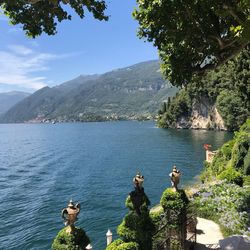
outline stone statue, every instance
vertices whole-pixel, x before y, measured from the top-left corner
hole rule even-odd
[[[178,191],[178,186],[180,179],[181,172],[177,169],[175,165],[174,164],[172,172],[169,175],[171,179],[171,183],[174,190],[174,191]]]
[[[64,208],[61,213],[64,220],[65,226],[69,226],[68,227],[66,231],[67,233],[71,233],[73,232],[75,227],[74,224],[76,220],[77,222],[77,217],[80,211],[80,204],[78,203],[74,205],[73,201],[71,200],[70,200],[67,208]]]

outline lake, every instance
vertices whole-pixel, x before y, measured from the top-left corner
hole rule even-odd
[[[61,217],[61,210],[66,207],[70,199],[81,203],[81,211],[76,225],[82,227],[87,233],[95,250],[105,249],[107,228],[111,229],[115,236],[116,228],[120,223],[123,217],[128,211],[124,203],[129,192],[133,190],[132,180],[138,169],[145,177],[144,188],[153,205],[158,203],[164,189],[170,186],[169,174],[174,164],[182,171],[181,185],[184,186],[194,182],[201,170],[205,155],[203,144],[207,143],[213,145],[214,150],[232,137],[232,133],[196,130],[167,130],[156,128],[154,122],[128,122],[41,124],[0,124],[0,213],[2,217],[0,227],[0,249],[38,249],[45,250],[50,249],[53,239],[59,230],[64,226]]]

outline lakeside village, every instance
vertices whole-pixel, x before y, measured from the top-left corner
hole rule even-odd
[[[181,171],[175,166],[169,175],[172,187],[168,188],[163,192],[159,205],[150,209],[150,202],[143,187],[144,178],[139,172],[133,179],[134,189],[126,199],[125,204],[129,211],[117,229],[118,239],[113,241],[111,230],[107,231],[107,245],[106,250],[181,250],[192,249],[201,250],[210,249],[233,250],[250,250],[250,244],[250,124],[249,118],[235,134],[234,138],[215,151],[211,151],[211,145],[205,144],[206,158],[203,171],[200,176],[201,184],[197,184],[184,190],[178,187],[181,177]],[[81,208],[80,204],[76,204],[71,200],[66,208],[61,211],[66,227],[61,230],[54,239],[52,246],[52,250],[71,249],[94,250],[84,230],[74,225]]]
[[[143,115],[126,115],[120,116],[116,114],[112,114],[104,116],[100,116],[92,114],[85,114],[81,113],[76,117],[67,117],[49,118],[45,118],[44,115],[39,115],[34,119],[32,119],[24,123],[30,123],[34,124],[39,123],[49,123],[56,124],[54,123],[74,122],[95,122],[114,121],[128,121],[133,120],[142,121],[146,121],[153,120],[157,121],[159,117],[158,115],[149,115],[151,114]]]

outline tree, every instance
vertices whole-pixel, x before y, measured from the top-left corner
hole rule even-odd
[[[233,57],[249,44],[250,38],[250,0],[173,0],[137,0],[138,8],[134,11],[133,16],[139,21],[140,27],[138,33],[140,39],[144,37],[158,48],[160,57],[162,61],[162,72],[174,85],[181,86],[188,84],[193,75],[202,75],[209,69],[213,69],[224,63]]]
[[[58,22],[65,20],[71,20],[72,16],[68,12],[66,9],[69,5],[77,14],[80,18],[84,18],[86,9],[93,14],[94,18],[101,20],[108,20],[108,16],[104,14],[106,7],[105,1],[101,0],[80,0],[76,1],[68,0],[20,0],[16,1],[8,0],[0,0],[0,7],[5,15],[8,16],[12,24],[21,24],[23,29],[28,36],[35,37],[41,35],[42,33],[46,33],[49,35],[53,35],[57,33],[56,27]]]

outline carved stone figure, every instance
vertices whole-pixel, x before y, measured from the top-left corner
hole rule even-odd
[[[171,179],[171,183],[173,188],[174,188],[175,191],[178,191],[178,186],[180,179],[181,174],[180,170],[177,169],[175,165],[174,164],[172,172],[169,175]]]
[[[61,215],[62,213],[62,217],[64,220],[65,226],[69,226],[68,227],[66,231],[68,232],[66,233],[71,233],[73,232],[75,227],[74,226],[75,221],[77,221],[77,217],[80,211],[80,204],[78,203],[74,205],[73,201],[71,200],[70,199],[68,206],[68,207],[63,209]]]

